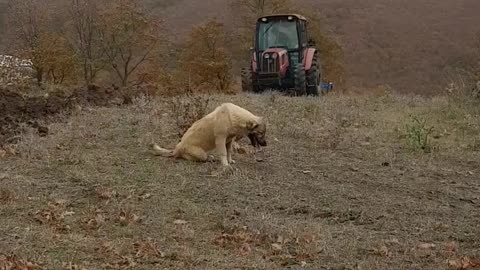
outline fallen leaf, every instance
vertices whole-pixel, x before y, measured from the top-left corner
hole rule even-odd
[[[184,220],[178,219],[179,220],[175,220],[174,223],[176,225],[186,225],[188,222]]]
[[[432,249],[436,247],[436,245],[432,243],[422,243],[417,246],[420,249]]]
[[[136,214],[129,212],[131,211],[122,210],[119,215],[118,219],[121,224],[125,226],[126,225],[132,224],[137,222],[140,218]]]
[[[449,268],[456,269],[462,269],[462,264],[460,260],[456,259],[455,260],[453,259],[449,259],[448,261],[447,259],[447,263],[449,267]]]
[[[374,248],[373,251],[374,254],[377,255],[384,257],[388,257],[392,254],[391,253],[385,245],[382,245],[381,247],[377,249],[378,248]]]
[[[152,195],[149,193],[147,193],[140,196],[141,201],[142,200],[149,199]]]
[[[240,253],[242,256],[246,256],[250,254],[251,252],[251,248],[249,244],[248,243],[244,243],[240,249]]]
[[[87,270],[87,269],[81,266],[76,265],[71,262],[67,263],[63,263],[63,269],[66,270]]]
[[[257,157],[255,158],[256,162],[264,162],[264,159],[260,157]]]
[[[0,159],[5,157],[7,153],[5,150],[1,149],[0,150]]]
[[[475,268],[480,267],[480,260],[475,260],[468,257],[464,257],[460,259],[451,259],[447,260],[448,266],[453,269],[460,270],[464,270],[471,269]]]
[[[72,216],[76,213],[73,211],[67,211],[62,214],[65,216]]]
[[[282,236],[278,236],[276,242],[282,244],[284,242],[284,238]]]
[[[115,191],[111,191],[104,189],[100,189],[96,191],[97,197],[104,200],[108,200],[112,198],[117,196],[117,192]]]
[[[449,242],[448,244],[447,242],[446,249],[447,253],[452,254],[456,253],[457,249],[457,244],[454,242]]]
[[[278,243],[275,243],[271,245],[274,250],[277,251],[281,251],[283,249],[282,245]]]

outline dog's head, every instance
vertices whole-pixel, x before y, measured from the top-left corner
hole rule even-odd
[[[264,147],[267,146],[266,138],[265,133],[266,135],[266,125],[262,118],[260,118],[256,121],[253,121],[248,123],[247,127],[248,131],[248,137],[250,140],[252,146],[256,148],[260,147],[260,146]]]

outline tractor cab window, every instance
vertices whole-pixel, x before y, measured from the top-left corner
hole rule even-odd
[[[290,21],[286,19],[284,20],[276,20],[268,22],[261,23],[259,27],[258,40],[259,50],[263,51],[270,48],[299,49],[297,26],[296,21]]]

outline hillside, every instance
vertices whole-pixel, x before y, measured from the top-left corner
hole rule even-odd
[[[136,100],[133,105],[124,107],[88,107],[49,125],[49,134],[38,135],[37,129],[28,128],[15,148],[19,155],[0,158],[0,269],[327,269],[477,269],[471,266],[479,263],[479,205],[480,144],[477,136],[480,131],[480,107],[465,103],[461,105],[443,98],[427,99],[400,97],[353,97],[331,96],[325,99],[291,98],[267,94],[259,95],[214,96],[208,110],[225,101],[234,102],[268,119],[267,147],[255,158],[245,140],[241,142],[249,152],[233,155],[237,162],[231,172],[220,173],[216,163],[201,164],[150,156],[146,148],[152,141],[171,148],[178,141],[175,112],[170,109],[172,100]],[[408,143],[415,143],[415,134],[425,132],[430,125],[435,129],[426,148],[413,152]],[[45,268],[7,267],[12,264],[22,265],[20,259],[40,264]],[[410,115],[427,121],[425,127],[414,122]]]
[[[431,92],[443,87],[449,77],[448,69],[460,65],[467,61],[474,35],[479,30],[480,18],[477,11],[480,10],[480,2],[473,0],[445,0],[441,1],[427,0],[410,1],[400,0],[327,0],[323,1],[301,0],[303,4],[318,10],[326,24],[345,49],[347,74],[350,86],[374,86],[378,84],[388,84],[401,92]],[[196,0],[183,0],[164,8],[156,9],[164,16],[170,27],[180,37],[187,33],[191,25],[201,22],[210,16],[217,16],[228,22],[233,15],[228,8],[228,1],[215,0],[203,1],[201,5]]]

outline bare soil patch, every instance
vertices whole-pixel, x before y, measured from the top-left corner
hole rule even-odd
[[[131,103],[132,98],[145,91],[137,89],[131,89],[123,90],[93,86],[88,87],[69,89],[59,89],[44,95],[37,95],[27,94],[8,88],[0,88],[0,146],[7,143],[16,142],[18,137],[17,135],[22,132],[21,126],[25,124],[39,129],[39,133],[43,133],[39,123],[44,121],[55,120],[55,116],[62,114],[68,114],[77,106],[98,106],[121,105]]]

